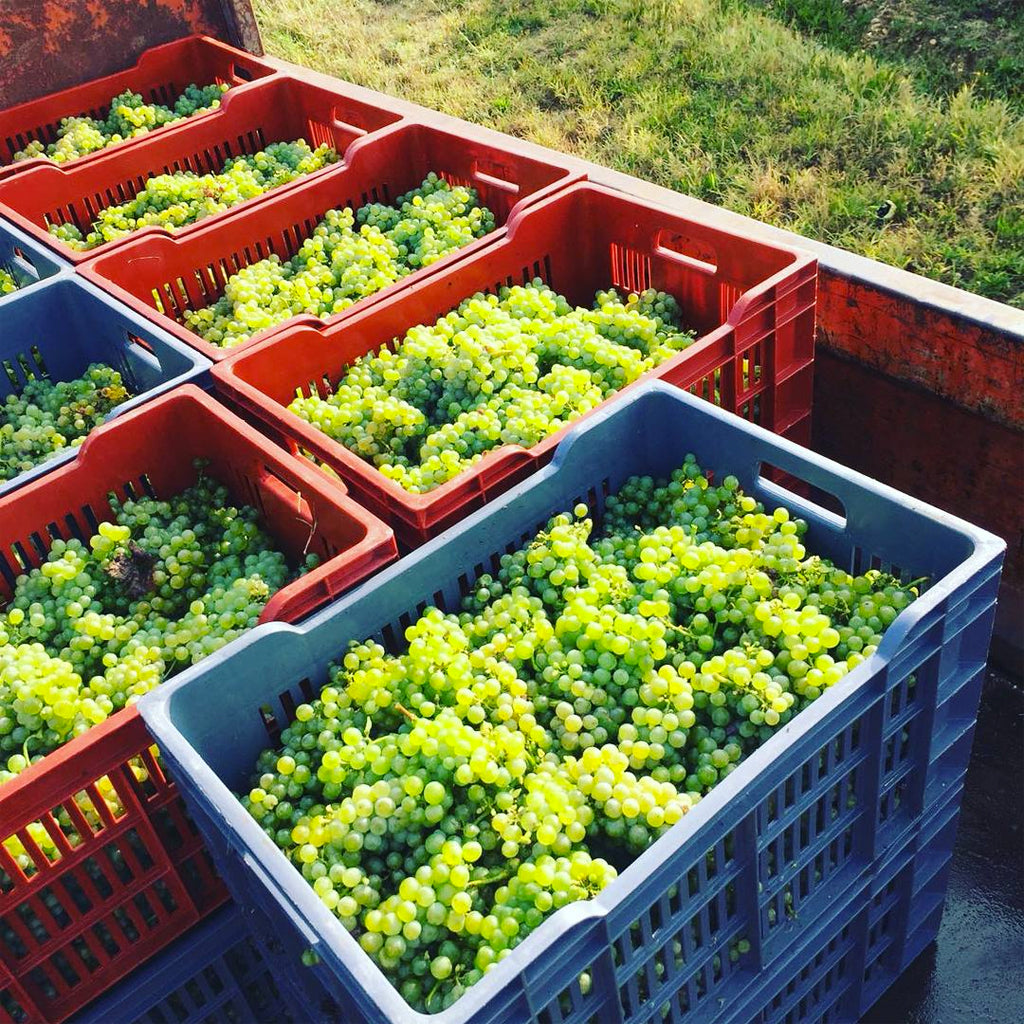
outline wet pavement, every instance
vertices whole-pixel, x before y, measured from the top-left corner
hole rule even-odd
[[[966,785],[945,912],[936,944],[929,946],[865,1019],[863,1024],[1024,1024],[1024,691],[999,672],[991,672],[984,689]]]

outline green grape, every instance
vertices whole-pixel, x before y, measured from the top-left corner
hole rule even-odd
[[[327,317],[338,312],[495,229],[494,215],[479,203],[474,189],[451,185],[431,172],[420,187],[398,198],[393,206],[373,203],[354,211],[350,208],[330,210],[292,258],[283,262],[276,254],[247,267],[229,277],[220,300],[207,307],[186,312],[186,324],[211,343],[229,348],[294,315],[306,313]]]
[[[221,97],[230,86],[215,83],[203,86],[189,84],[170,107],[157,103],[147,104],[141,94],[125,91],[111,99],[105,117],[97,118],[85,115],[64,117],[57,130],[55,140],[47,144],[37,138],[13,155],[14,162],[40,157],[64,164],[122,141],[145,134],[154,129],[219,107]]]
[[[226,488],[202,471],[196,484],[179,494],[163,500],[147,497],[112,502],[113,520],[101,523],[86,545],[76,539],[55,541],[43,564],[18,578],[11,599],[0,616],[0,784],[153,689],[182,666],[194,664],[253,626],[270,596],[296,575],[259,523],[256,509],[234,505]],[[299,572],[316,562],[308,559]]]
[[[19,393],[9,395],[0,408],[0,480],[10,480],[53,455],[79,445],[93,428],[102,423],[111,411],[130,397],[119,372],[101,364],[92,364],[81,377],[68,381],[53,382],[43,378],[31,378]]]
[[[151,224],[171,229],[194,223],[208,216],[221,212],[337,161],[340,156],[325,143],[312,150],[303,139],[292,142],[277,142],[254,154],[229,158],[219,172],[202,174],[186,171],[160,174],[148,179],[142,189],[129,201],[101,209],[85,231],[72,224],[50,225],[50,233],[74,249],[84,251],[127,236]],[[129,117],[136,108],[124,105],[117,109]]]
[[[406,628],[400,650],[390,651],[374,639],[353,642],[330,669],[319,697],[298,707],[279,744],[260,753],[242,804],[414,1009],[432,1014],[450,1006],[560,907],[593,897],[786,722],[867,657],[918,590],[876,570],[855,577],[804,549],[806,525],[781,508],[767,511],[727,475],[714,484],[691,454],[668,479],[632,478],[608,499],[599,531],[583,505],[555,517],[533,539],[471,585],[457,612],[428,608]],[[434,331],[411,331],[409,349],[383,353],[354,367],[339,415],[362,394],[369,403],[352,435],[397,452],[425,442],[424,424],[405,412],[452,402],[481,381],[473,366],[508,375],[517,397],[529,382],[540,383],[555,369],[524,357],[513,341],[502,353],[465,342],[431,386],[420,388],[401,370],[447,352]],[[627,301],[602,329],[615,329],[614,345],[636,352],[655,347],[658,327],[621,318],[629,306],[669,325],[678,312],[669,298],[650,294]],[[572,311],[554,293],[525,288],[510,294],[505,312],[544,328]],[[444,443],[472,451],[474,432],[493,429],[490,401],[479,401],[452,418]],[[467,322],[483,322],[502,299],[478,297],[445,320],[451,337]],[[733,961],[750,951],[741,937],[728,950]],[[561,363],[569,381],[584,368]]]
[[[6,295],[12,293],[18,289],[19,285],[16,279],[10,271],[0,266],[0,296]]]
[[[614,393],[693,342],[694,335],[678,328],[680,310],[672,297],[652,291],[621,300],[614,290],[596,293],[594,309],[575,308],[539,281],[502,290],[500,295],[475,295],[431,326],[417,326],[389,347],[356,359],[327,398],[316,394],[295,398],[289,409],[375,466],[381,473],[412,493],[428,493],[457,475],[502,444],[529,448],[592,409]],[[388,208],[374,207],[367,220],[386,226],[405,223],[386,216]],[[432,196],[445,195],[438,182]]]

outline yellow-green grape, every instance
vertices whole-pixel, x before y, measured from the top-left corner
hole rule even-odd
[[[202,86],[189,84],[170,107],[158,103],[146,104],[141,94],[126,91],[112,98],[103,119],[82,115],[63,118],[57,130],[55,140],[47,144],[37,138],[13,155],[14,162],[39,157],[63,164],[127,139],[142,135],[154,129],[219,107],[221,97],[230,86],[214,83]]]
[[[19,286],[17,281],[11,272],[0,266],[0,296],[12,293],[17,290]]]
[[[87,250],[129,235],[151,224],[171,229],[194,223],[210,215],[221,212],[337,161],[340,156],[325,143],[312,150],[303,139],[292,142],[278,142],[253,155],[244,155],[228,159],[221,171],[199,175],[189,171],[160,174],[148,179],[143,189],[130,201],[101,209],[85,232],[73,225],[51,225],[49,232],[74,249]]]
[[[270,596],[317,560],[311,555],[301,567],[290,566],[261,526],[255,508],[235,505],[224,487],[204,473],[193,487],[164,501],[149,497],[113,502],[114,520],[100,524],[89,542],[55,540],[44,564],[18,578],[10,601],[0,614],[0,786],[27,766],[139,698],[183,666],[196,663],[254,625]]]
[[[221,347],[231,347],[294,315],[308,313],[326,317],[340,312],[419,268],[432,263],[494,229],[494,216],[480,204],[475,190],[449,184],[432,172],[418,188],[398,198],[393,205],[369,204],[354,212],[351,208],[330,210],[292,258],[283,262],[276,254],[249,266],[228,278],[222,297],[211,306],[186,312],[186,324],[208,341]]]
[[[318,698],[297,708],[278,745],[261,753],[241,802],[414,1009],[433,1014],[451,1005],[560,907],[598,894],[622,867],[680,821],[705,794],[795,715],[869,655],[917,589],[877,570],[855,577],[805,550],[805,525],[782,508],[767,511],[728,475],[713,483],[691,455],[668,479],[632,478],[608,499],[599,531],[584,504],[556,517],[523,548],[502,557],[499,570],[476,579],[457,613],[428,608],[406,628],[401,650],[390,654],[377,640],[354,641],[333,666]],[[518,391],[550,397],[572,387],[588,352],[614,351],[585,345],[557,372],[509,333],[507,351],[472,345],[467,323],[483,321],[500,300],[478,296],[437,329],[410,332],[408,348],[375,356],[352,368],[345,403],[313,409],[384,450],[425,443],[424,424],[409,412],[428,399],[439,404],[480,385],[475,365],[505,374]],[[650,295],[599,302],[593,322],[616,330],[614,345],[641,352],[658,346],[659,331],[626,311],[662,317],[665,335],[675,330],[671,300]],[[551,292],[519,289],[504,310],[543,329],[572,311]],[[443,440],[472,454],[475,435],[498,425],[489,401],[462,410]],[[434,380],[403,372],[448,351],[447,373]],[[453,357],[447,341],[461,331],[468,335]],[[736,961],[750,950],[742,938],[728,952]],[[366,403],[346,426],[344,414],[362,396]],[[558,389],[529,391],[555,373]],[[516,431],[531,429],[524,405]]]
[[[0,408],[0,480],[9,480],[58,453],[81,444],[90,431],[104,421],[111,411],[130,397],[119,372],[101,364],[92,364],[82,376],[69,381],[54,382],[44,378],[32,378],[19,393],[9,395]]]
[[[502,445],[533,446],[692,343],[694,333],[681,331],[679,307],[672,297],[654,290],[621,298],[614,290],[597,292],[593,309],[576,308],[539,281],[502,290],[500,295],[475,295],[431,326],[417,325],[391,347],[363,356],[347,368],[333,394],[323,399],[317,394],[296,398],[288,408],[377,467],[381,473],[412,493],[427,493],[462,473],[487,452]],[[374,219],[387,226],[382,210],[377,210]]]

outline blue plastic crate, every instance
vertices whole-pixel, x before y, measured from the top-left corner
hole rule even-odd
[[[911,837],[874,866],[868,878],[846,899],[830,903],[801,940],[740,1000],[730,1001],[718,1016],[700,1017],[736,1024],[802,1024],[806,1022],[853,1022],[861,1018],[912,961],[937,935],[942,912],[934,913],[934,886],[952,858],[962,790],[956,790],[937,808],[929,809]],[[945,892],[945,875],[941,876],[942,896]]]
[[[0,297],[0,305],[10,301],[23,289],[68,270],[69,265],[15,226],[0,218],[0,268],[9,271],[19,285],[18,291]]]
[[[169,947],[72,1018],[73,1024],[222,1024],[283,1024],[292,1020],[285,999],[259,949],[249,933],[242,912],[233,906],[226,906],[188,932]]]
[[[133,397],[113,409],[110,419],[187,381],[208,388],[210,361],[89,283],[69,273],[8,296],[0,305],[0,403],[21,390],[31,376],[46,376],[57,382],[78,378],[93,363],[103,363],[119,371]],[[75,447],[55,455],[10,480],[0,482],[0,496],[75,458]]]
[[[855,947],[847,1006],[861,1006],[867,950],[867,898],[894,858],[913,857],[931,792],[943,791],[959,807],[958,782],[967,758],[963,727],[975,717],[976,682],[986,660],[1004,546],[1001,540],[672,388],[651,384],[575,427],[548,467],[299,627],[273,626],[254,631],[227,658],[216,655],[143,699],[140,707],[231,891],[240,905],[261,907],[272,920],[266,936],[309,1019],[381,1022],[539,1022],[731,1021],[735,1008],[764,1007],[793,977],[800,949],[807,965],[849,924]],[[406,626],[428,603],[454,609],[472,580],[529,537],[552,515],[584,500],[599,517],[605,497],[633,474],[667,475],[691,450],[709,471],[736,474],[745,490],[769,505],[784,504],[809,522],[807,547],[857,571],[876,565],[910,578],[928,575],[934,582],[891,626],[878,651],[753,754],[594,900],[562,908],[449,1010],[426,1018],[413,1012],[231,793],[244,790],[257,754],[289,719],[296,704],[314,694],[349,640],[375,636],[395,650]],[[841,516],[772,481],[780,472],[832,495]],[[302,969],[298,957],[309,947],[319,956],[319,966]],[[735,959],[728,954],[741,938],[751,949]],[[577,980],[585,970],[593,980],[585,995]]]

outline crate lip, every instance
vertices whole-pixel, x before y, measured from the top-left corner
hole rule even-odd
[[[38,280],[20,287],[13,292],[0,297],[0,308],[17,298],[60,276],[66,276],[72,272],[70,263],[34,237],[4,217],[0,216],[0,238],[6,236],[14,241],[16,245],[34,258],[53,264],[55,269]]]
[[[151,224],[127,237],[79,254],[83,258],[76,266],[77,271],[107,292],[163,326],[168,331],[202,353],[215,364],[251,350],[258,345],[304,326],[327,329],[357,316],[374,303],[441,274],[457,269],[462,262],[505,238],[510,226],[523,212],[542,200],[559,195],[567,187],[587,179],[585,174],[572,168],[569,162],[556,153],[546,154],[547,162],[564,174],[562,178],[520,198],[513,204],[505,223],[444,257],[355,302],[342,312],[324,317],[300,313],[260,331],[245,341],[226,349],[207,341],[188,327],[140,300],[96,268],[95,264],[111,254],[124,260],[133,249],[142,249],[148,240],[163,236],[172,243],[214,233],[229,223],[233,225],[265,202],[273,201],[292,185],[304,186],[309,179],[338,177],[347,170],[359,172],[363,149],[374,147],[379,140],[395,135],[424,131],[460,142],[460,136],[451,126],[404,115],[400,119],[375,132],[368,132],[351,143],[338,163],[264,194],[221,213],[175,231]],[[501,152],[535,160],[528,146],[517,139],[509,137],[502,140]],[[425,174],[436,168],[424,168]]]
[[[495,464],[512,459],[537,459],[565,440],[574,426],[594,416],[597,408],[566,424],[528,449],[518,444],[503,444],[488,451],[476,462],[451,479],[426,493],[411,493],[343,445],[281,405],[271,402],[264,393],[239,377],[234,367],[248,357],[263,353],[276,342],[307,328],[324,334],[356,329],[379,308],[375,300],[400,299],[430,278],[426,275],[415,280],[405,279],[380,291],[339,321],[327,324],[317,317],[300,315],[232,349],[216,362],[212,371],[215,389],[244,404],[296,440],[341,463],[360,480],[362,486],[378,490],[398,518],[428,514],[480,480]],[[814,255],[786,245],[758,240],[758,244],[793,257],[789,265],[743,292],[733,304],[725,321],[701,336],[685,349],[606,398],[598,408],[688,363],[695,361],[721,343],[742,321],[746,311],[767,293],[818,264]],[[680,211],[671,205],[649,202],[627,192],[584,179],[571,182],[545,199],[567,203],[577,196],[595,195],[628,200],[657,215],[678,216]],[[530,205],[512,211],[505,227],[485,236],[488,250],[514,241],[522,219],[541,212]],[[457,251],[458,260],[442,269],[454,276],[485,247],[481,246],[470,252]],[[779,385],[813,362],[813,356],[775,381]]]
[[[145,339],[158,341],[160,346],[173,351],[192,364],[190,368],[151,388],[131,397],[114,408],[104,419],[105,424],[186,383],[192,383],[207,388],[212,385],[208,374],[213,364],[202,355],[135,311],[118,303],[90,282],[73,273],[61,273],[18,290],[0,301],[0,310],[9,299],[12,306],[30,292],[34,294],[57,289],[79,290],[90,296],[92,300],[113,310],[130,322],[134,333]],[[0,481],[0,498],[72,461],[80,449],[80,445],[53,455],[10,480]]]
[[[393,114],[395,119],[380,129],[369,130],[348,144],[336,162],[295,178],[257,196],[173,230],[159,225],[148,225],[125,236],[86,250],[75,250],[14,208],[0,200],[0,218],[14,223],[76,268],[85,261],[117,250],[128,241],[151,236],[188,237],[198,226],[221,222],[235,211],[250,210],[270,197],[275,197],[290,191],[303,183],[320,178],[335,168],[345,166],[351,149],[367,137],[374,137],[407,122],[408,118],[381,107],[382,111]],[[219,108],[197,118],[188,118],[131,141],[133,145],[108,147],[89,155],[92,159],[61,165],[48,161],[41,161],[17,175],[22,182],[50,174],[68,175],[77,172],[81,167],[97,165],[102,162],[141,154],[154,137],[160,140],[191,132],[196,123],[205,124],[231,111],[229,103],[237,89],[231,89]],[[278,71],[274,75],[246,84],[245,93],[275,87],[285,81],[322,89],[301,76]],[[0,175],[0,186],[16,175]],[[340,98],[345,95],[336,83],[333,92]]]
[[[261,71],[259,77],[232,87],[221,101],[221,108],[232,93],[284,73],[276,66],[259,57],[203,33],[195,33],[190,35],[145,49],[133,64],[118,71],[26,101],[0,111],[5,116],[31,116],[32,108],[41,106],[61,96],[69,96],[68,102],[86,89],[98,89],[108,82],[113,88],[117,80],[145,69],[146,63],[165,55],[174,55],[190,43],[198,43],[211,50],[220,51],[226,56],[241,58]],[[0,163],[0,180],[34,167],[49,165],[53,162],[38,156],[21,161]],[[118,149],[142,142],[151,132],[143,136],[126,139],[97,151],[78,157],[63,166],[82,166],[107,150]],[[194,123],[203,120],[217,112],[212,110],[185,119]],[[153,131],[161,131],[174,125],[165,125]],[[69,113],[61,115],[62,118],[77,115]]]
[[[290,863],[173,725],[169,707],[177,691],[201,674],[197,666],[141,699],[140,710],[151,732],[174,763],[187,764],[192,781],[206,794],[217,793],[217,807],[206,808],[241,851],[247,868],[260,875],[293,923],[317,948],[323,941],[346,956],[348,970],[392,1020],[428,1024],[432,1021],[464,1022],[503,991],[530,965],[537,964],[544,951],[571,933],[573,944],[581,944],[601,928],[608,913],[627,903],[633,886],[661,869],[687,843],[729,828],[722,814],[728,809],[731,821],[754,808],[753,783],[763,777],[784,779],[793,760],[818,748],[818,729],[825,721],[833,732],[839,715],[852,722],[860,713],[857,700],[868,678],[884,671],[912,627],[937,608],[952,592],[1001,558],[1006,545],[1001,538],[806,449],[694,397],[658,382],[644,386],[610,409],[602,409],[586,423],[576,424],[547,467],[350,593],[297,629],[275,623],[248,635],[249,642],[275,631],[303,635],[325,620],[340,618],[347,608],[362,600],[444,545],[457,545],[460,536],[485,521],[495,506],[512,504],[538,481],[555,474],[579,436],[625,405],[659,393],[696,407],[710,420],[741,427],[752,439],[803,462],[811,461],[875,497],[898,503],[961,534],[972,544],[972,553],[906,608],[886,632],[878,651],[784,727],[717,786],[671,830],[637,858],[595,899],[568,905],[551,916],[529,938],[441,1016],[413,1012],[379,968],[300,877],[280,870]],[[225,661],[218,651],[208,659],[208,665]],[[786,751],[786,764],[777,756]],[[576,926],[590,926],[585,934]]]

